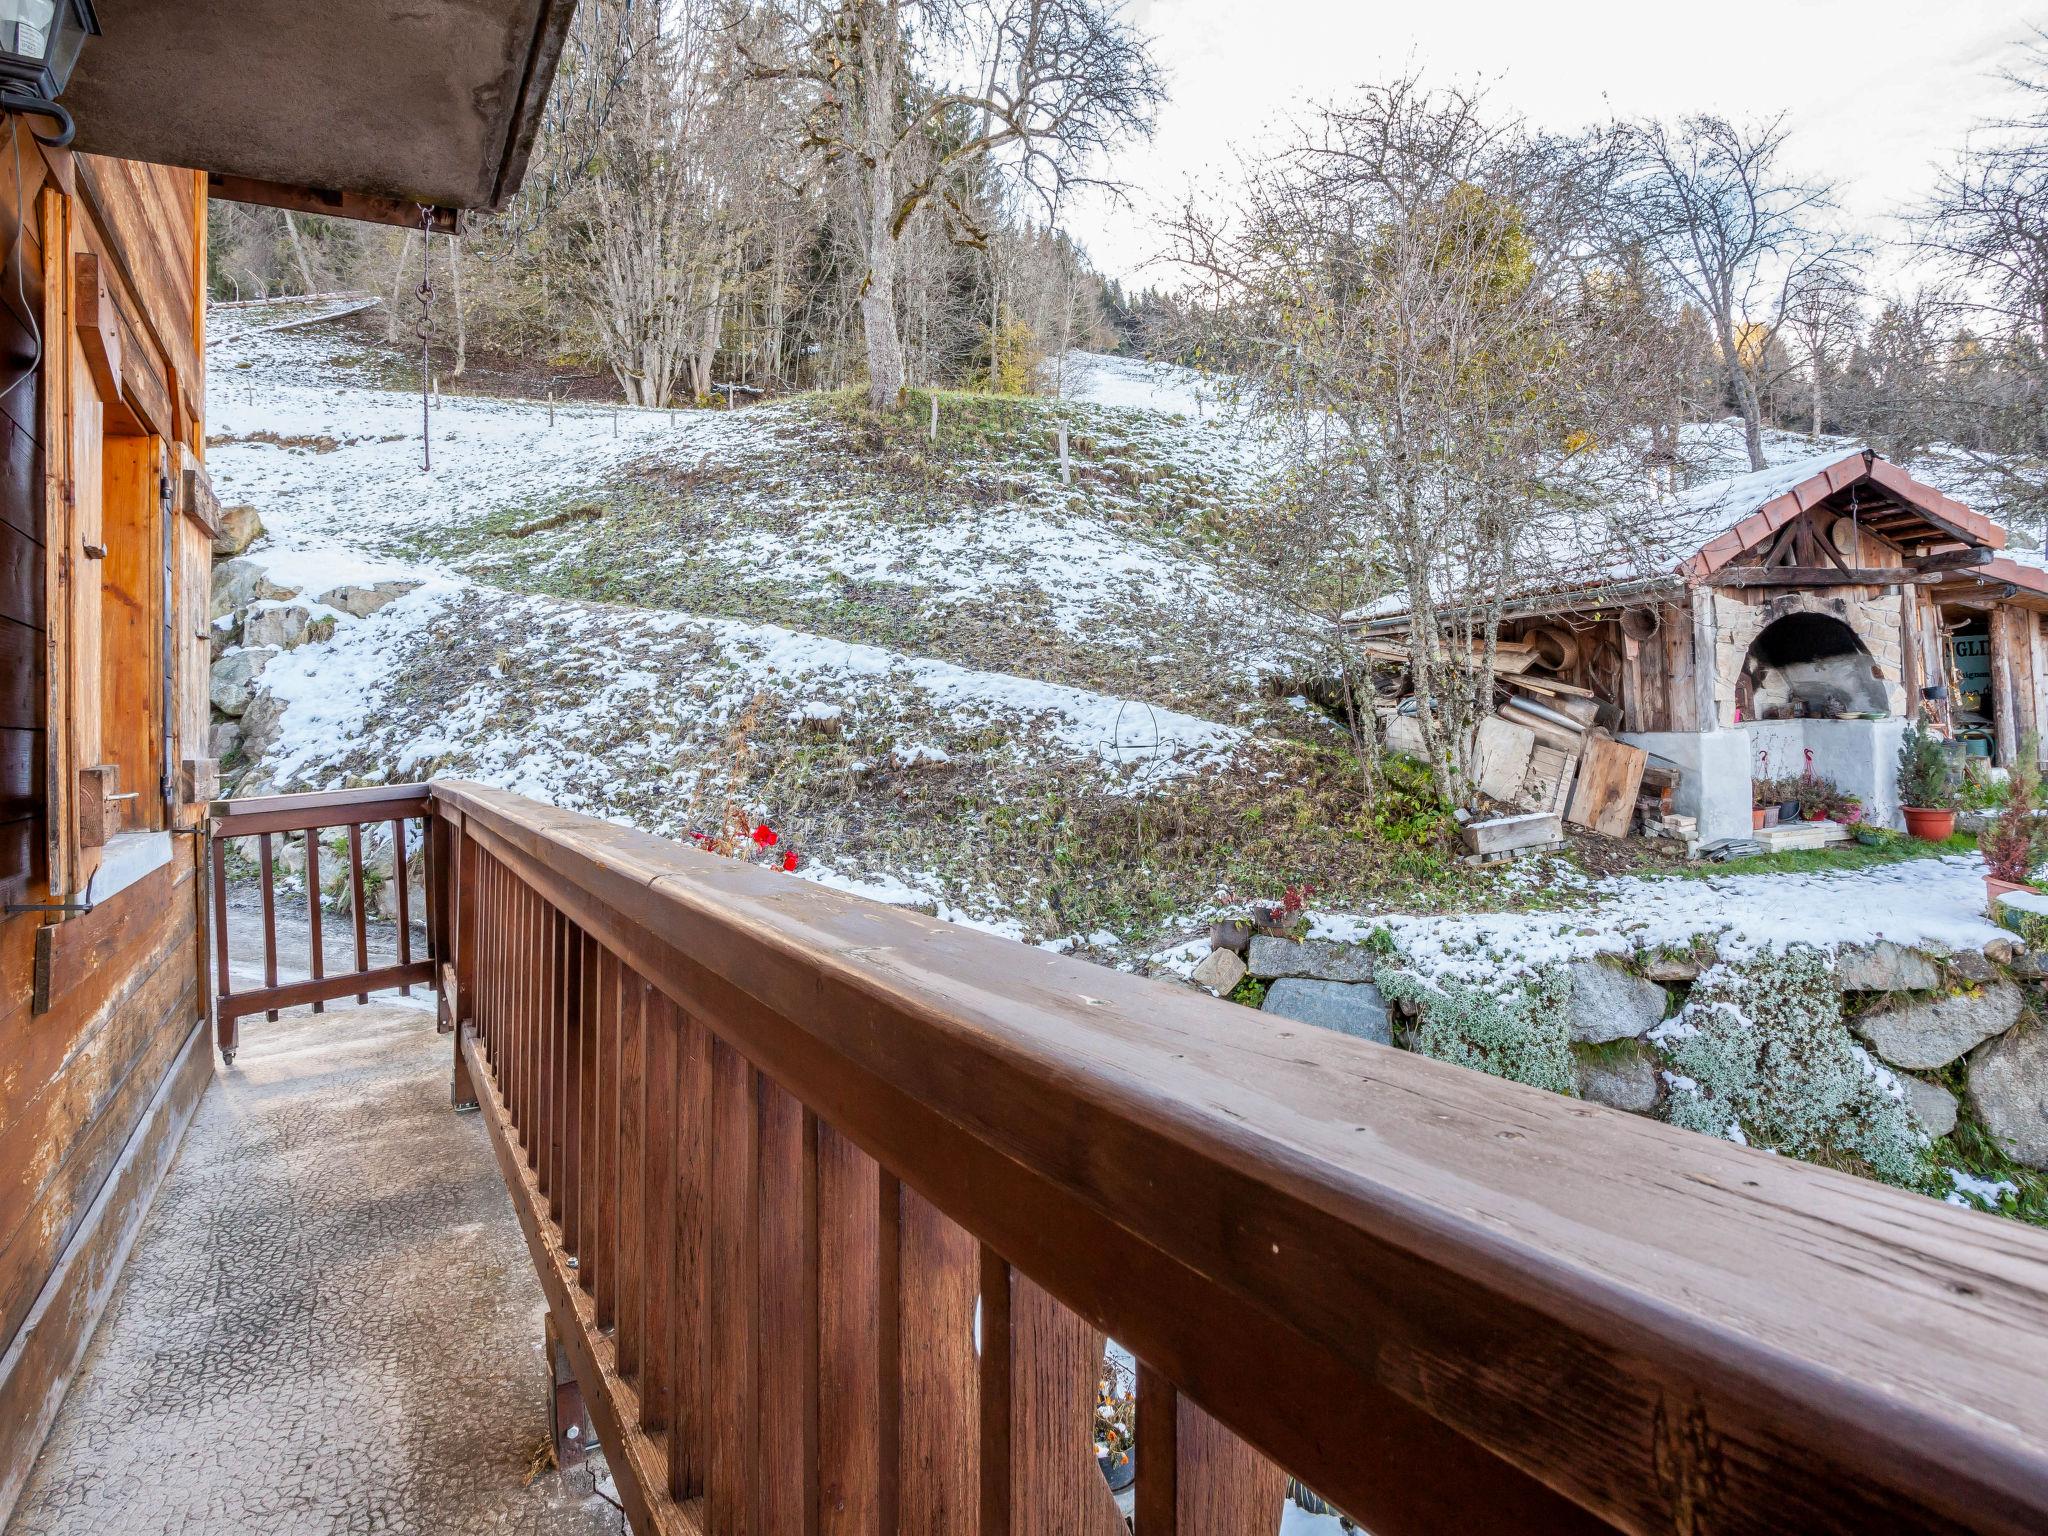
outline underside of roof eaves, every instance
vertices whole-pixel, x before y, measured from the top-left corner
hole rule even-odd
[[[78,122],[77,148],[92,153],[190,168],[252,185],[459,210],[501,207],[522,180],[574,4],[566,0],[96,0],[103,36],[88,41],[63,101]]]

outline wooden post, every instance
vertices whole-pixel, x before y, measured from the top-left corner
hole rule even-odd
[[[555,393],[553,384],[550,382],[547,393],[548,413],[548,425],[551,430],[555,425]]]
[[[1071,484],[1071,473],[1067,426],[1062,421],[1058,427],[1058,449],[1061,481],[1063,485]]]
[[[930,395],[930,420],[929,437],[934,444],[937,440],[939,429],[939,407],[937,395],[935,391]]]

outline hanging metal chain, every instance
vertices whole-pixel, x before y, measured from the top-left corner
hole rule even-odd
[[[421,204],[422,278],[417,289],[419,312],[417,332],[422,352],[422,379],[423,473],[431,473],[431,305],[434,294],[431,272],[433,209]]]

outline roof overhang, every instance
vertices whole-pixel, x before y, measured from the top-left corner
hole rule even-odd
[[[457,209],[498,209],[516,192],[526,168],[575,0],[95,0],[104,36],[88,41],[63,102],[78,122],[77,148],[102,155],[198,169],[210,174],[215,195],[345,216],[417,224],[422,206],[438,210],[444,226]]]
[[[1704,581],[1807,511],[1853,490],[1860,492],[1859,516],[1869,526],[1897,543],[1959,544],[1967,548],[2001,549],[2007,543],[2004,529],[1868,451],[1857,450],[1768,501],[1710,541],[1683,566],[1687,577]]]

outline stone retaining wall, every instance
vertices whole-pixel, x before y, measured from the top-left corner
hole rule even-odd
[[[1214,949],[1195,970],[1195,982],[1227,996],[1248,976],[1264,984],[1265,1012],[1399,1048],[1421,1048],[1627,1111],[1696,1124],[1698,1085],[1673,1065],[1715,1005],[1739,1015],[1744,986],[1776,985],[1775,968],[1822,974],[1831,993],[1806,1021],[1837,1057],[1868,1074],[1880,1097],[1903,1106],[1915,1130],[1940,1146],[1966,1112],[2013,1163],[2048,1171],[2048,1025],[2043,960],[2002,938],[1978,951],[1935,953],[1881,941],[1823,956],[1808,950],[1722,960],[1707,937],[1691,949],[1574,959],[1532,981],[1528,999],[1544,1017],[1530,1028],[1529,1060],[1498,1065],[1502,1034],[1513,1035],[1490,1003],[1467,1049],[1442,1050],[1444,1031],[1458,1029],[1459,985],[1439,986],[1386,947],[1263,936],[1252,937],[1244,953]],[[1702,1000],[1734,996],[1738,1002],[1686,1008],[1697,988]],[[1513,1012],[1513,987],[1502,994]]]

